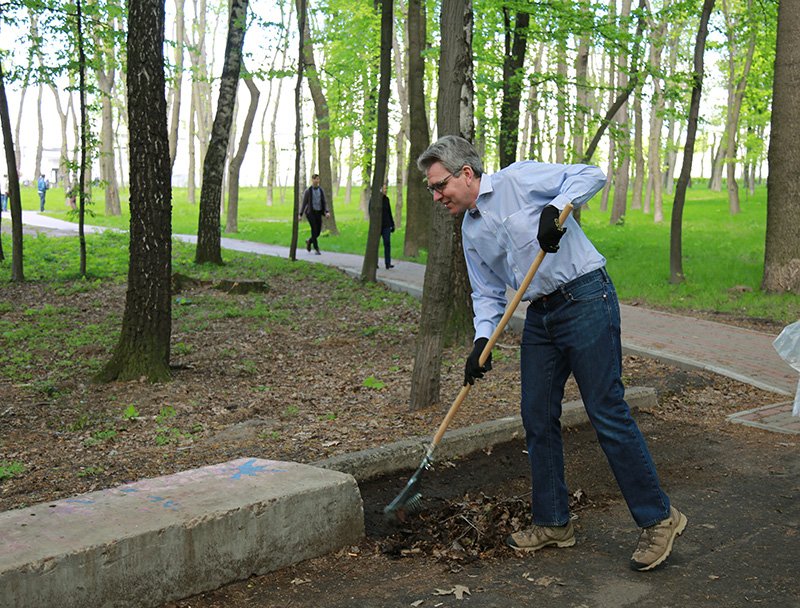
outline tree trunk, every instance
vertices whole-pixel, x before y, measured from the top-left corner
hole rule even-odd
[[[582,159],[584,152],[584,144],[586,128],[586,115],[590,108],[589,100],[588,72],[590,36],[588,32],[582,32],[579,39],[575,62],[575,112],[573,134],[573,147],[574,153],[573,160]],[[586,18],[588,11],[588,0],[580,0],[580,12]]]
[[[395,176],[396,182],[395,208],[393,217],[397,230],[403,225],[403,196],[407,179],[408,165],[405,158],[406,142],[409,138],[408,97],[406,84],[407,80],[407,72],[396,32],[394,33],[392,43],[396,77],[395,80],[397,88],[400,113],[400,124],[395,141],[396,159],[396,171]]]
[[[730,214],[735,215],[741,211],[738,187],[736,179],[736,165],[738,157],[738,149],[737,138],[739,126],[739,119],[748,76],[751,68],[756,44],[756,29],[751,27],[744,65],[738,81],[734,84],[736,76],[734,49],[736,45],[731,41],[729,62],[730,92],[728,111],[728,123],[726,131],[726,150],[727,188]],[[753,11],[752,0],[748,0],[747,7],[748,14]],[[734,29],[742,24],[732,24],[731,37]],[[724,7],[728,4],[723,2]],[[726,16],[729,11],[725,10]]]
[[[404,244],[404,255],[410,257],[418,257],[420,249],[427,249],[431,223],[431,199],[419,174],[416,164],[417,158],[429,145],[429,136],[424,89],[424,77],[425,69],[423,52],[425,48],[426,32],[425,5],[421,0],[408,0],[408,55],[407,86],[409,102],[409,147],[408,174],[409,178],[406,196],[406,226]]]
[[[169,146],[171,167],[174,167],[177,149],[182,92],[184,56],[185,26],[185,19],[184,12],[185,0],[175,0],[176,13],[175,18],[175,42],[174,57],[175,65],[174,72],[175,76],[171,88],[172,101],[171,106],[171,115],[169,125]]]
[[[677,183],[673,206],[670,236],[670,282],[674,284],[685,282],[682,264],[682,216],[686,192],[691,176],[691,170],[698,119],[704,71],[704,57],[705,43],[708,31],[708,22],[716,0],[704,0],[695,46],[692,77],[693,83],[687,126],[687,133],[683,156],[682,170]]]
[[[655,208],[654,222],[658,223],[663,221],[663,188],[661,172],[661,133],[663,125],[664,98],[662,84],[662,80],[658,75],[661,69],[664,41],[667,29],[667,23],[665,19],[652,27],[652,36],[649,54],[649,63],[655,73],[652,80],[653,86],[653,93],[650,112],[647,158],[647,177],[643,205],[644,212],[649,214]]]
[[[627,95],[615,117],[619,136],[616,147],[617,161],[616,170],[613,178],[614,192],[610,221],[611,226],[623,222],[626,212],[630,170],[630,122],[628,112]],[[627,91],[632,80],[628,76],[628,50],[623,46],[618,57],[618,90]],[[631,0],[623,0],[620,13],[621,23],[626,24],[631,10]],[[629,94],[635,90],[635,85],[629,89]]]
[[[44,128],[42,114],[43,87],[40,83],[37,88],[37,141],[35,157],[34,177],[38,178],[38,176],[43,174],[42,167],[43,142]],[[49,175],[45,177],[49,179]]]
[[[298,215],[305,177],[305,173],[302,169],[303,141],[302,85],[305,61],[297,61],[297,77],[295,89],[295,163],[293,195],[292,235],[289,254],[291,260],[295,261],[298,237]],[[307,20],[307,9],[306,0],[297,0],[298,32],[304,32]],[[301,33],[298,37],[298,57],[304,57],[304,37]]]
[[[336,224],[331,167],[331,150],[330,117],[327,100],[319,76],[319,72],[315,62],[314,53],[308,21],[305,30],[304,52],[305,72],[314,105],[317,131],[317,147],[320,182],[322,189],[327,195],[327,207],[330,217],[323,217],[323,230],[327,230],[334,236],[339,234]]]
[[[120,337],[109,362],[97,376],[100,381],[147,379],[152,382],[167,380],[169,376],[169,355],[171,328],[171,173],[165,96],[164,45],[165,14],[163,0],[141,0],[130,4],[128,20],[128,74],[130,145],[130,211],[130,260],[125,308]]]
[[[568,72],[566,40],[560,38],[554,45],[556,56],[557,90],[556,94],[557,98],[556,104],[557,108],[556,119],[555,150],[555,162],[560,164],[565,162],[566,154],[566,139],[568,95],[569,95],[567,88]]]
[[[242,49],[245,35],[248,0],[231,0],[228,32],[216,114],[213,126],[211,139],[204,160],[195,262],[199,264],[206,263],[222,264],[220,225],[220,205],[224,167],[233,120],[237,89],[242,63]]]
[[[500,168],[505,167],[516,161],[519,127],[520,123],[519,110],[524,74],[523,70],[524,64],[530,14],[526,12],[517,12],[512,26],[511,19],[511,7],[503,6],[505,52],[503,66],[503,95],[501,105],[499,141],[499,148]]]
[[[382,217],[382,187],[386,177],[388,153],[388,116],[389,96],[392,76],[391,69],[392,58],[393,0],[381,0],[380,81],[378,98],[375,155],[375,169],[372,179],[369,209],[369,228],[365,254],[361,272],[361,281],[366,282],[375,282],[378,263],[378,248],[380,237]]]
[[[9,202],[12,225],[12,256],[11,281],[18,283],[24,282],[23,261],[23,236],[22,213],[19,179],[14,141],[11,131],[11,124],[5,85],[5,80],[1,61],[0,63],[0,125],[2,129],[7,172],[7,187],[10,198]]]
[[[472,311],[464,258],[461,248],[461,232],[455,229],[455,221],[441,205],[435,205],[424,283],[420,327],[417,339],[415,360],[411,384],[410,406],[412,410],[427,407],[439,401],[441,358],[445,341],[464,342],[466,336],[471,334]],[[472,8],[470,0],[444,0],[441,12],[442,43],[439,64],[439,92],[437,102],[437,124],[440,135],[457,134],[470,140],[474,138],[472,110]]]
[[[240,176],[240,171],[249,142],[260,96],[260,92],[254,83],[252,77],[242,79],[250,93],[250,103],[243,126],[238,148],[236,152],[231,159],[228,170],[228,205],[226,223],[226,231],[232,233],[238,232],[238,200]]]
[[[777,37],[773,87],[772,124],[768,155],[769,171],[767,181],[767,217],[764,272],[762,283],[762,290],[772,293],[788,292],[800,295],[800,202],[800,183],[796,178],[797,167],[800,162],[800,140],[797,136],[800,128],[800,98],[797,93],[800,82],[800,47],[797,43],[800,36],[800,11],[798,5],[784,0],[779,4]]]

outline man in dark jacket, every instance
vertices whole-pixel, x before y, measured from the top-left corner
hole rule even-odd
[[[321,232],[323,216],[330,217],[324,192],[320,186],[320,178],[317,173],[312,176],[312,185],[305,191],[299,215],[299,220],[305,215],[309,223],[311,230],[311,237],[306,240],[306,248],[310,253],[312,245],[317,255],[321,254],[317,240]]]
[[[394,267],[391,262],[391,234],[395,231],[395,226],[391,210],[390,199],[386,196],[387,186],[384,182],[381,190],[382,194],[382,207],[381,234],[384,246],[385,264],[386,268],[390,269]]]

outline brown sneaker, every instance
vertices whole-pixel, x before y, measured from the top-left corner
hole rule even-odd
[[[654,525],[647,528],[643,528],[635,551],[632,556],[630,563],[632,569],[638,571],[646,571],[654,568],[666,560],[672,550],[674,539],[684,531],[688,521],[686,516],[671,506],[669,517]]]
[[[548,546],[565,547],[569,547],[575,545],[575,537],[572,522],[569,522],[567,525],[558,527],[550,527],[534,525],[530,528],[514,533],[507,537],[506,544],[517,551],[532,552]]]

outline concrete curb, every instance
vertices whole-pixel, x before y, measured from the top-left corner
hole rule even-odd
[[[429,437],[418,437],[389,444],[379,447],[341,455],[312,463],[316,467],[333,470],[352,475],[358,482],[403,471],[412,471],[418,467],[429,445],[435,428]],[[501,443],[524,437],[524,433],[519,416],[510,416],[447,432],[444,436],[435,454],[437,461],[460,458]],[[632,410],[639,409],[645,410],[657,407],[656,391],[646,387],[633,387],[626,390],[626,400]],[[573,427],[589,421],[581,400],[564,403],[561,421],[563,428]]]
[[[269,572],[359,542],[364,534],[363,503],[353,476],[296,463],[253,459],[236,460],[151,479],[0,514],[0,605],[5,608],[155,607],[258,574]]]

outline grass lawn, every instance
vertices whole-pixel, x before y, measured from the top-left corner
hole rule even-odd
[[[774,295],[761,293],[766,215],[766,185],[760,185],[752,197],[743,191],[741,195],[742,212],[734,216],[729,213],[726,192],[713,192],[707,189],[704,181],[698,180],[688,192],[683,218],[683,265],[686,281],[679,285],[669,284],[669,252],[671,200],[665,202],[664,221],[656,225],[651,214],[629,208],[622,224],[609,225],[610,210],[600,211],[600,195],[596,196],[582,214],[582,226],[607,261],[622,301],[635,301],[659,307],[716,311],[789,323],[800,317],[800,297],[789,294]],[[238,221],[240,232],[223,234],[240,239],[287,246],[291,242],[292,218],[291,190],[276,191],[274,205],[266,206],[264,189],[241,188]],[[353,201],[345,201],[345,189],[341,188],[334,201],[338,235],[323,233],[322,244],[324,250],[362,254],[366,243],[368,225],[359,206],[357,190],[353,190]],[[198,206],[188,202],[186,188],[175,188],[173,192],[173,234],[196,234]],[[105,217],[101,203],[92,205],[86,224],[128,228],[127,191],[122,190],[123,214],[117,217]],[[47,214],[61,219],[77,221],[64,203],[61,190],[53,189],[48,194]],[[38,210],[38,198],[34,187],[23,188],[23,209]],[[401,223],[393,237],[393,256],[401,260],[404,227]],[[299,223],[299,243],[309,235],[308,223]],[[0,278],[8,276],[9,260],[0,269]],[[95,189],[94,200],[103,201],[102,189]],[[394,208],[396,189],[391,188],[388,193]],[[4,245],[8,254],[11,242],[8,238]],[[425,263],[424,252],[422,258],[410,260]]]

